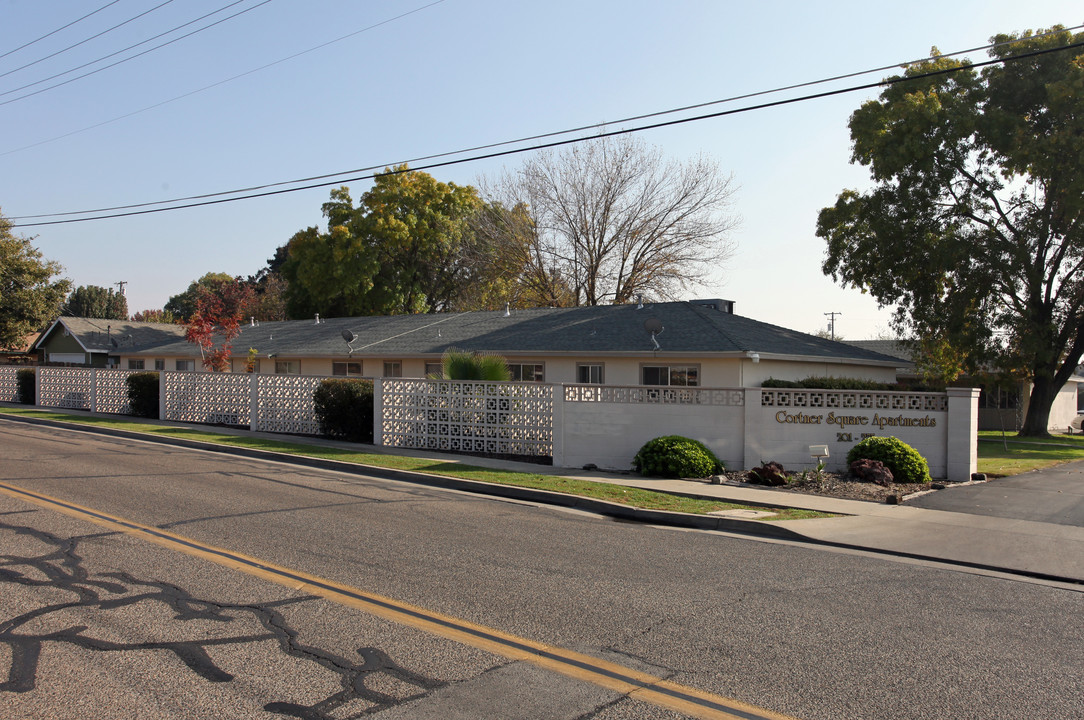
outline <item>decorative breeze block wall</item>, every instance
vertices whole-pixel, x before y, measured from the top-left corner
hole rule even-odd
[[[94,369],[58,367],[41,367],[38,371],[40,405],[44,407],[90,410],[92,406],[94,389]]]
[[[316,420],[313,395],[324,378],[318,377],[287,375],[250,375],[257,381],[257,394],[258,418],[254,429],[263,432],[309,435],[319,434],[319,426]]]
[[[5,402],[14,403],[18,402],[18,392],[17,373],[21,368],[13,366],[7,367],[0,367],[0,402]]]
[[[382,442],[386,446],[458,452],[552,457],[553,452],[554,386],[531,383],[507,383],[466,381],[391,379],[380,380],[383,411],[381,426]]]
[[[251,391],[251,375],[243,374],[200,372],[164,372],[164,413],[162,419],[185,422],[236,425],[250,425]]]

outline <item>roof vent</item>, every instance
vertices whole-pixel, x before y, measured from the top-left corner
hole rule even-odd
[[[734,314],[734,301],[719,299],[699,299],[688,301],[692,304],[702,306],[714,310],[728,314]]]
[[[315,323],[313,324],[320,324],[320,318],[319,313],[316,313],[315,316]]]

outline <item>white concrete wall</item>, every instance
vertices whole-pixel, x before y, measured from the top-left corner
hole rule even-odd
[[[740,406],[694,405],[654,403],[633,404],[596,402],[567,402],[563,402],[563,415],[554,425],[562,429],[564,457],[560,463],[567,467],[581,467],[589,463],[605,469],[630,470],[635,455],[646,442],[662,435],[680,435],[701,441],[710,448],[729,469],[740,469],[743,463],[743,443],[744,409]]]

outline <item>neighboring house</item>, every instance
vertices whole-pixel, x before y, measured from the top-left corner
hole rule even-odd
[[[71,317],[61,317],[42,333],[33,348],[42,354],[45,362],[53,364],[63,364],[93,367],[114,367],[129,368],[129,363],[121,363],[120,359],[123,354],[184,341],[186,328],[182,325]],[[153,362],[145,369],[156,369]],[[191,355],[189,351],[187,359],[190,366]],[[199,347],[193,346],[197,355]],[[159,367],[157,369],[175,369]]]
[[[233,342],[233,372],[245,372],[250,348],[255,351],[255,372],[322,376],[423,377],[439,372],[442,355],[449,348],[502,355],[516,380],[572,384],[705,386],[710,387],[757,387],[767,378],[795,380],[811,376],[853,377],[895,383],[898,358],[734,315],[732,302],[717,300],[698,301],[540,309],[250,323]],[[129,369],[203,370],[199,347],[185,341],[183,326],[60,318],[38,343],[49,355],[83,352],[97,364]]]
[[[989,384],[980,379],[965,378],[955,384],[979,387],[981,391],[978,406],[978,430],[1018,431],[1022,426],[1030,398],[1031,384],[1022,380],[1009,386]],[[1079,411],[1084,380],[1079,369],[1059,392],[1052,406],[1048,424],[1051,432],[1064,433],[1076,418]],[[901,365],[897,370],[897,376],[903,381],[919,379],[912,349],[906,341],[890,340],[870,340],[866,341],[849,341],[853,346],[900,358]]]

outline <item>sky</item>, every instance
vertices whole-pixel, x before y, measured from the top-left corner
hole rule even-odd
[[[609,130],[637,127],[651,121],[621,122],[627,118],[905,63],[928,56],[934,45],[944,54],[984,46],[994,34],[1084,23],[1080,0],[913,0],[909,2],[730,2],[701,0],[520,3],[494,0],[0,0],[0,212],[50,260],[58,261],[74,285],[124,286],[130,312],[157,308],[208,271],[251,276],[299,229],[324,225],[319,207],[350,171],[601,123]],[[705,155],[733,178],[734,256],[713,268],[708,285],[687,291],[685,298],[729,298],[740,315],[809,333],[825,329],[833,312],[837,337],[853,340],[888,337],[890,311],[857,290],[841,287],[821,272],[825,243],[815,235],[817,213],[846,188],[869,188],[867,169],[850,163],[849,115],[878,91],[869,89],[638,132],[636,136],[678,162]],[[332,174],[326,187],[164,212],[60,224],[28,224],[89,217],[67,213],[170,200]],[[473,184],[519,168],[531,152],[428,169],[440,181]],[[896,72],[887,71],[666,116],[682,118],[875,82]],[[346,182],[356,200],[372,183]]]

